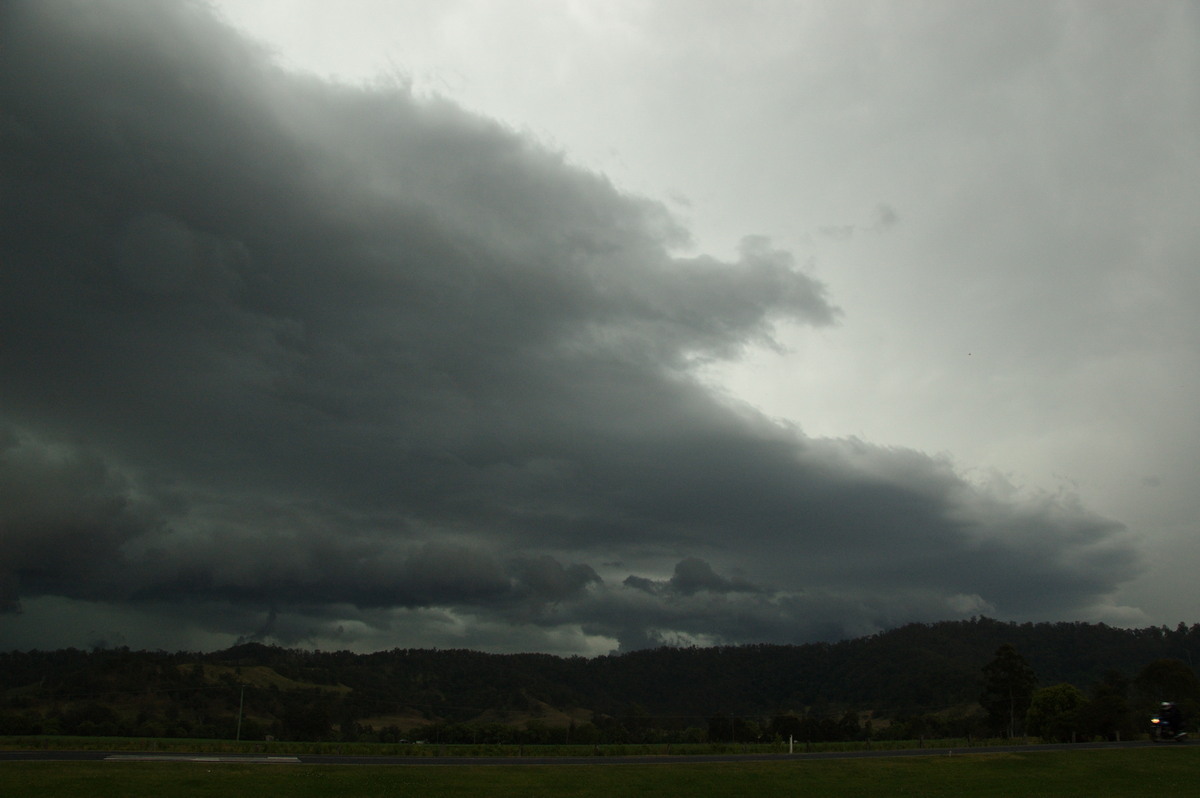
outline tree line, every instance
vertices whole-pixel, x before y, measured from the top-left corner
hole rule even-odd
[[[0,652],[0,734],[64,734],[261,739],[463,742],[484,743],[735,742],[792,738],[801,741],[1033,735],[1061,740],[1137,735],[1159,700],[1177,700],[1191,719],[1200,716],[1200,690],[1191,664],[1200,653],[1200,625],[1127,629],[1084,623],[1017,624],[976,617],[968,621],[909,625],[872,636],[833,643],[663,648],[591,658],[527,654],[500,655],[464,650],[395,649],[367,654],[300,650],[251,643],[216,652],[155,652],[121,649]]]
[[[980,701],[992,729],[1008,737],[1024,734],[1061,742],[1073,742],[1080,739],[1129,739],[1145,731],[1147,718],[1166,700],[1180,706],[1183,717],[1195,719],[1200,707],[1200,681],[1191,667],[1179,658],[1159,658],[1142,667],[1132,680],[1117,670],[1111,668],[1085,692],[1069,681],[1040,686],[1036,673],[1021,654],[1009,643],[997,648],[995,656],[983,669],[984,678]]]

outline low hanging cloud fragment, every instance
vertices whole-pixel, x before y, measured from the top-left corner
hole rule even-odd
[[[761,592],[759,588],[741,579],[732,579],[719,575],[708,562],[697,557],[688,557],[675,564],[673,576],[668,580],[657,581],[634,575],[627,577],[624,581],[624,585],[655,595],[669,593],[685,596],[692,596],[699,592],[706,592],[716,594],[725,594],[737,592],[750,593]]]
[[[198,4],[103,1],[5,4],[0,65],[0,495],[0,633],[17,646],[67,643],[21,622],[69,605],[102,619],[133,645],[158,645],[165,617],[203,641],[254,639],[360,648],[432,644],[560,650],[571,647],[826,639],[915,620],[988,614],[1057,618],[1093,614],[1138,567],[1124,528],[1058,497],[1016,502],[968,484],[945,460],[863,442],[811,439],[713,393],[694,372],[696,365],[773,343],[774,324],[831,325],[841,317],[821,284],[763,238],[747,238],[735,262],[672,255],[687,236],[660,205],[629,196],[505,128],[436,99],[415,99],[402,87],[352,88],[287,74]],[[879,226],[895,224],[895,213],[880,205]]]

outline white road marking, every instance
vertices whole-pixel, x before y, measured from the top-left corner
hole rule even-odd
[[[249,756],[238,756],[170,754],[115,754],[104,757],[105,761],[147,762],[153,761],[224,763],[244,763],[282,764],[300,763],[299,758],[292,756],[267,756],[263,757]]]

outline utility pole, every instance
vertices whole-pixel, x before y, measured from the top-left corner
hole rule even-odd
[[[236,737],[236,741],[240,742],[240,733],[244,703],[244,693],[245,685],[243,684],[240,691],[239,708],[237,722]]]

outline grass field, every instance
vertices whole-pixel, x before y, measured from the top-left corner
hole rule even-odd
[[[268,742],[208,739],[76,736],[0,736],[0,750],[64,750],[126,752],[179,752],[212,754],[403,756],[514,757],[530,756],[578,757],[694,755],[699,754],[778,754],[790,751],[787,742],[757,743],[712,743],[564,745],[421,744],[274,741]],[[1020,738],[1008,740],[1002,739],[969,740],[965,738],[947,738],[927,741],[908,740],[796,743],[793,750],[798,753],[874,750],[900,750],[927,747],[932,750],[1038,742]]]
[[[896,758],[700,764],[677,759],[646,765],[325,766],[194,763],[36,763],[10,762],[0,764],[0,795],[27,798],[86,796],[90,798],[216,798],[285,795],[289,798],[359,798],[391,796],[566,796],[575,798],[640,796],[704,798],[790,796],[925,796],[929,798],[990,798],[994,796],[1102,798],[1108,796],[1200,796],[1200,745],[1116,750],[1086,750]]]

